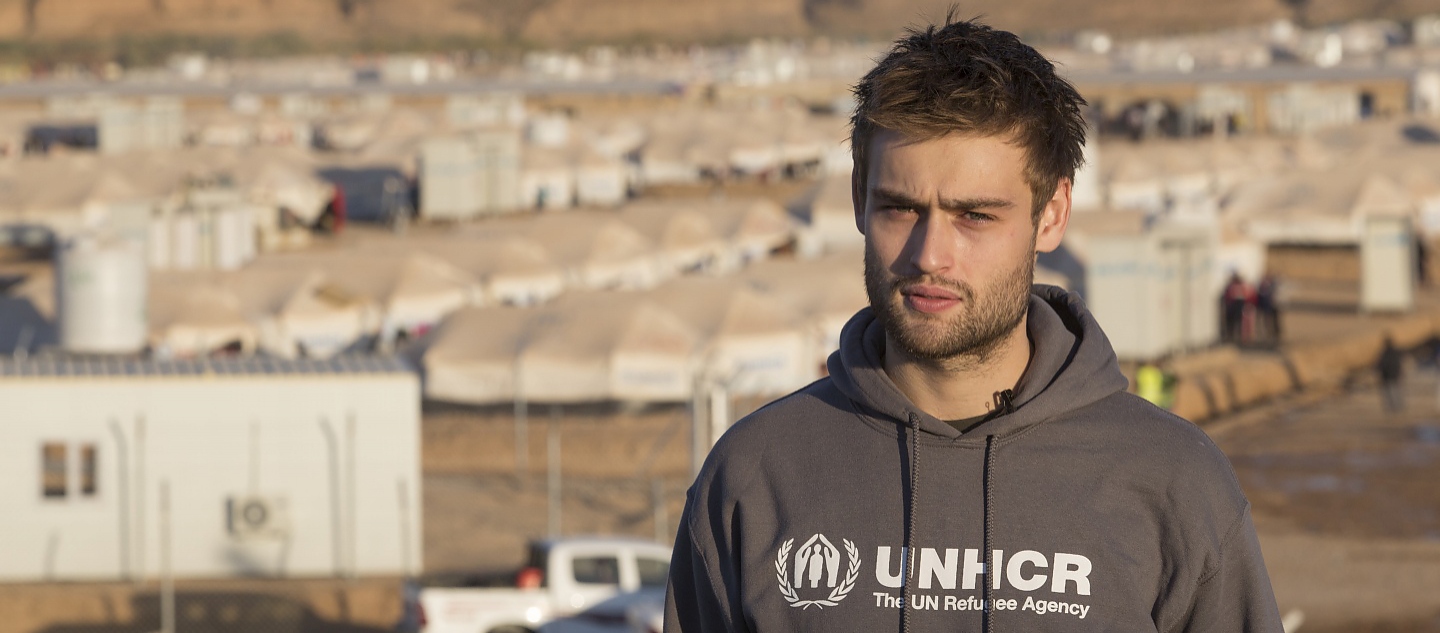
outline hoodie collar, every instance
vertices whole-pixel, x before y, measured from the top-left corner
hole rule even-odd
[[[966,436],[1010,435],[1063,413],[1089,405],[1128,386],[1108,340],[1078,295],[1053,286],[1037,285],[1032,288],[1027,317],[1027,333],[1033,347],[1029,365],[1014,389],[1013,412],[985,422]],[[840,349],[831,355],[827,363],[832,379],[843,393],[879,417],[907,427],[910,413],[919,416],[919,428],[925,434],[953,439],[961,435],[955,428],[916,408],[883,371],[884,332],[870,307],[859,311],[842,329]]]

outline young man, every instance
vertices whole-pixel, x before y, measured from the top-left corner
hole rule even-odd
[[[831,375],[748,416],[722,437],[690,491],[672,562],[666,617],[666,631],[937,631],[1281,633],[1280,621],[1245,499],[1225,458],[1198,428],[1124,392],[1126,384],[1107,339],[1078,297],[1053,287],[1031,286],[1036,254],[1059,246],[1070,214],[1071,184],[1083,145],[1082,99],[1040,55],[1011,35],[975,23],[947,21],[945,26],[910,33],[858,84],[852,137],[855,219],[865,238],[865,281],[871,306],[852,318],[828,364]]]

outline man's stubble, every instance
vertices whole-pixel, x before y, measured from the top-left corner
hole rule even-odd
[[[865,248],[865,283],[869,301],[888,337],[912,358],[955,368],[971,368],[984,365],[1007,338],[1022,322],[1027,312],[1035,265],[1033,256],[1024,258],[1019,265],[979,293],[970,284],[931,275],[916,275],[888,279],[884,268],[868,239]],[[903,306],[902,288],[922,282],[947,289],[962,298],[959,314],[942,317],[916,313]]]

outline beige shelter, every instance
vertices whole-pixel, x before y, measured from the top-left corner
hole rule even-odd
[[[425,397],[435,400],[468,404],[493,404],[511,402],[516,396],[515,386],[517,375],[515,362],[535,322],[536,312],[509,307],[470,308],[460,309],[447,318],[426,341],[421,349]]]
[[[547,250],[552,260],[566,269],[567,285],[577,288],[600,289],[641,289],[651,287],[659,282],[664,270],[654,244],[611,213],[582,211],[545,213],[532,217],[498,220],[465,227],[459,233],[471,236],[517,236],[538,242]]]
[[[683,207],[696,209],[710,218],[718,233],[729,242],[729,252],[721,268],[733,270],[751,261],[766,258],[770,253],[794,240],[796,230],[794,222],[779,205],[770,200],[755,198],[711,198],[690,200],[683,203]]]
[[[777,302],[782,302],[793,307],[807,328],[811,344],[813,366],[822,366],[830,353],[838,348],[841,329],[856,312],[868,304],[863,278],[863,256],[859,249],[833,252],[811,260],[773,259],[756,263],[742,272],[743,278]]]
[[[627,293],[580,293],[569,294],[542,308],[536,318],[536,328],[518,357],[519,397],[536,402],[570,403],[608,400],[657,401],[686,401],[693,391],[693,357],[699,338],[681,318],[651,301],[640,300]]]
[[[864,237],[857,228],[852,193],[852,182],[849,175],[827,177],[804,196],[798,206],[805,224],[799,229],[798,241],[800,253],[805,256],[816,256],[826,252],[851,249],[863,243]]]
[[[152,273],[147,311],[151,346],[158,354],[179,357],[202,356],[230,345],[236,345],[239,352],[248,353],[258,349],[260,334],[256,322],[249,317],[236,292],[224,283],[224,276],[213,273],[191,273],[165,272]]]
[[[667,200],[644,200],[626,205],[619,212],[620,219],[659,247],[663,266],[667,274],[676,274],[686,271],[710,269],[727,253],[727,242],[718,234],[710,216],[696,209]]]
[[[807,384],[817,376],[810,339],[798,311],[792,305],[765,294],[739,277],[687,277],[673,280],[649,292],[648,296],[656,303],[679,317],[698,333],[703,342],[700,353],[702,379],[724,385],[730,393],[740,395],[774,395],[788,392]]]
[[[1225,223],[1238,227],[1248,236],[1266,243],[1354,244],[1358,242],[1365,217],[1372,215],[1411,215],[1415,204],[1403,188],[1386,175],[1352,167],[1331,170],[1296,172],[1256,181],[1237,188],[1224,211]]]
[[[418,335],[435,326],[449,313],[462,307],[483,301],[483,290],[479,281],[466,272],[434,256],[419,252],[389,254],[349,250],[345,251],[324,251],[271,257],[256,264],[260,268],[275,267],[312,270],[323,276],[330,292],[352,297],[355,302],[371,305],[379,311],[380,321],[377,332],[382,343]]]

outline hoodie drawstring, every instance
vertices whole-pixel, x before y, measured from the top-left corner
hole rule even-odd
[[[910,450],[909,486],[907,491],[903,565],[901,633],[907,633],[911,630],[909,600],[912,596],[910,584],[914,574],[914,535],[917,512],[916,505],[918,479],[919,415],[908,412]],[[983,633],[994,633],[993,612],[995,570],[988,568],[992,565],[1000,565],[993,552],[992,533],[993,481],[995,458],[995,435],[988,435],[986,439],[983,473],[983,553],[991,558],[987,564],[983,592]],[[997,394],[997,408],[1003,416],[1014,412],[1014,390],[1007,389]]]
[[[995,456],[994,450],[995,436],[991,435],[986,438],[983,481],[983,504],[984,508],[983,527],[983,550],[990,559],[984,576],[983,603],[985,607],[982,612],[984,618],[983,629],[984,633],[994,633],[993,610],[996,570],[991,568],[1000,564],[993,550],[992,533],[992,513],[993,491],[992,487]]]
[[[910,633],[910,615],[911,609],[908,603],[911,596],[910,582],[913,577],[914,556],[913,539],[916,514],[916,487],[918,483],[918,449],[919,417],[916,413],[910,412],[908,417],[910,436],[910,453],[909,482],[907,501],[904,542],[904,578],[902,582],[902,606],[901,633]]]
[[[991,559],[987,563],[983,593],[984,613],[983,633],[994,633],[994,597],[995,583],[993,579],[997,577],[998,570],[990,568],[999,566],[1000,562],[994,552],[992,523],[993,515],[994,491],[993,487],[996,456],[995,446],[996,436],[990,434],[986,439],[983,479],[983,552]],[[1014,390],[1006,389],[998,394],[999,407],[1002,411],[1001,415],[1007,415],[1014,412]]]

